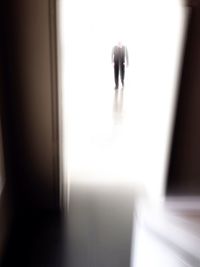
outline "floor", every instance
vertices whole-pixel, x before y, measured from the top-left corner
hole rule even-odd
[[[15,220],[4,258],[1,267],[14,266],[32,266],[62,267],[66,266],[73,267],[94,267],[101,266],[116,267],[121,266],[126,267],[130,267],[130,259],[131,243],[133,231],[133,195],[130,189],[118,187],[91,187],[72,185],[69,209],[62,216],[57,214],[48,213],[40,215],[23,216]]]
[[[74,185],[71,190],[71,197],[69,209],[68,232],[69,244],[73,244],[69,248],[69,267],[82,266],[84,267],[89,266],[99,267],[103,266],[108,267],[113,266],[117,267],[124,266],[130,266],[130,256],[133,227],[133,197],[132,192],[129,188],[113,187],[108,187],[102,186],[97,188],[93,186],[89,187],[75,186]]]
[[[63,217],[57,214],[45,213],[47,214],[40,214],[21,216],[13,221],[13,225],[5,252],[5,255],[2,261],[1,267],[14,266],[55,266],[62,267],[66,261],[65,257],[66,253],[67,243],[66,237]]]

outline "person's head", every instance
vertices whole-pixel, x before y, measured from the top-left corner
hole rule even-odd
[[[118,46],[121,47],[122,47],[122,41],[118,41]]]

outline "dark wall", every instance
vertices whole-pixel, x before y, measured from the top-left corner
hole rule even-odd
[[[59,151],[58,144],[58,123],[57,100],[56,61],[56,39],[55,16],[55,1],[51,0],[7,0],[0,4],[1,22],[1,48],[3,85],[1,92],[1,109],[2,117],[3,137],[5,149],[5,169],[11,189],[14,204],[16,209],[57,209],[59,206],[59,180],[58,155]]]
[[[4,184],[4,185],[1,192],[0,193],[0,232],[1,230],[0,239],[0,265],[1,263],[2,255],[4,254],[7,241],[8,240],[11,228],[13,215],[13,212],[10,201],[10,196],[7,184]],[[2,169],[0,169],[1,175],[2,173]]]
[[[0,117],[0,262],[4,251],[6,242],[9,235],[11,225],[12,211],[10,199],[9,188],[6,180],[5,169],[4,154],[4,150],[2,134],[2,130],[1,115]],[[0,64],[0,91],[2,88],[2,64]]]
[[[172,144],[167,186],[167,195],[200,195],[200,9],[196,0],[196,5],[191,7],[191,12],[187,29],[187,34],[184,53],[183,62],[180,80],[179,93],[173,138]]]

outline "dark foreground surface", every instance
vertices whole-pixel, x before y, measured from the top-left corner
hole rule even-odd
[[[50,266],[61,267],[65,266],[76,267],[84,267],[89,266],[100,267],[105,266],[126,267],[130,266],[130,254],[133,225],[133,193],[129,190],[120,188],[102,187],[91,187],[71,186],[69,209],[62,214],[46,213],[30,215],[24,214],[14,220],[12,229],[5,252],[5,256],[2,260],[1,267],[12,266]]]

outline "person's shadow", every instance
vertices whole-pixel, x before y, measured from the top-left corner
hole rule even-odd
[[[117,123],[118,123],[122,121],[123,105],[123,90],[115,90],[114,98],[113,109],[113,114],[114,122]]]

